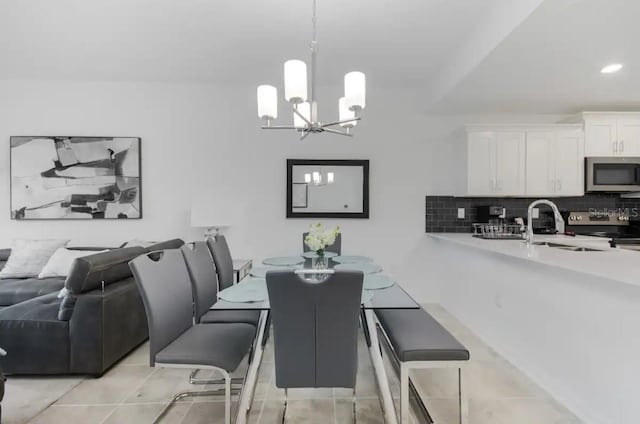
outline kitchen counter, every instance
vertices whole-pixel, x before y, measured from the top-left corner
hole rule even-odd
[[[636,424],[640,415],[640,404],[637,400],[637,377],[640,373],[640,337],[637,332],[640,321],[640,252],[610,248],[607,238],[536,235],[535,240],[603,250],[594,252],[569,251],[542,245],[530,248],[521,240],[487,240],[475,238],[470,234],[427,233],[421,266],[426,270],[424,283],[434,298],[488,344],[524,372],[587,424]]]
[[[640,287],[640,252],[609,247],[609,238],[582,236],[573,237],[561,235],[535,235],[535,242],[549,242],[602,250],[603,251],[580,252],[572,251],[541,245],[535,245],[529,248],[524,240],[490,240],[474,237],[470,234],[450,233],[427,233],[427,236],[437,239],[449,241],[454,243],[520,259],[557,267],[576,272],[584,273]]]

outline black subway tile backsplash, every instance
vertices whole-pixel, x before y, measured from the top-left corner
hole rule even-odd
[[[491,205],[504,206],[507,210],[507,219],[518,217],[526,218],[528,205],[538,198],[485,198],[442,196],[426,196],[426,232],[472,232],[472,224],[477,222],[477,206]],[[588,211],[592,209],[604,210],[603,209],[615,210],[619,209],[640,210],[640,198],[622,198],[617,194],[587,194],[581,197],[552,198],[561,211]],[[465,219],[457,219],[458,208],[465,208]]]

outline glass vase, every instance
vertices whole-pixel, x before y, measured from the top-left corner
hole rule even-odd
[[[326,257],[323,252],[322,254],[318,253],[316,257],[312,258],[312,268],[318,270],[324,270],[328,269],[328,257]]]

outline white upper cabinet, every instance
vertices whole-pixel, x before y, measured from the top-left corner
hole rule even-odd
[[[525,194],[524,164],[525,160],[525,133],[516,131],[479,131],[469,130],[468,135],[468,154],[467,195],[480,196],[521,196]]]
[[[640,156],[640,113],[601,113],[589,112],[583,114],[585,133],[585,156]]]
[[[583,132],[580,125],[559,125],[503,126],[467,126],[467,151],[468,155],[466,196],[513,197],[523,196],[536,197],[579,196],[584,195],[584,141]]]
[[[585,179],[584,170],[584,140],[582,130],[562,130],[556,132],[555,147],[553,151],[555,170],[555,186],[553,191],[553,195],[560,196],[580,196],[584,195],[584,183]]]
[[[540,131],[536,130],[527,132],[526,145],[526,194],[531,197],[552,196],[580,196],[584,194],[584,155],[582,131],[577,129],[569,130],[560,130],[553,131],[545,130]]]
[[[535,131],[527,133],[526,146],[526,194],[535,197],[545,196],[554,191],[556,187],[554,159],[553,154],[555,139],[555,133],[547,131]]]

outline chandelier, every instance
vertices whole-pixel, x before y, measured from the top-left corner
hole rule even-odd
[[[316,76],[318,43],[316,39],[317,9],[317,1],[313,0],[313,15],[312,20],[313,34],[310,46],[311,54],[311,63],[310,78],[307,77],[307,64],[301,60],[287,60],[284,65],[284,97],[291,105],[293,113],[293,125],[278,126],[271,123],[278,117],[278,97],[276,87],[269,85],[260,85],[257,90],[258,115],[265,122],[261,129],[290,129],[297,130],[300,134],[300,139],[304,140],[309,134],[327,132],[352,137],[351,130],[361,118],[360,114],[365,107],[365,77],[364,73],[357,71],[347,73],[344,78],[344,96],[338,100],[338,120],[324,123],[319,120],[316,96]]]
[[[305,183],[309,184],[313,184],[315,186],[324,186],[328,184],[334,184],[334,172],[327,172],[325,176],[323,176],[322,169],[318,171],[314,171],[311,173],[304,173],[304,179]]]

